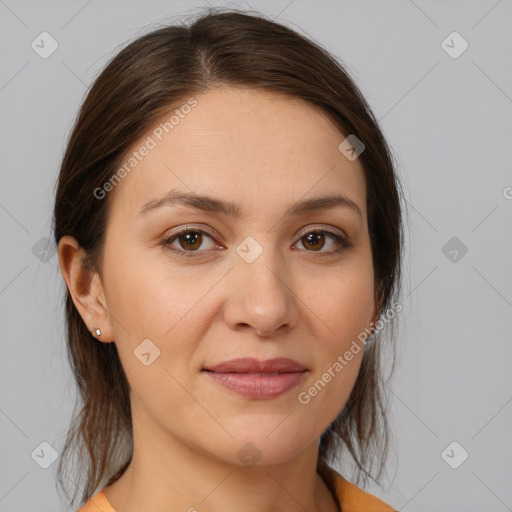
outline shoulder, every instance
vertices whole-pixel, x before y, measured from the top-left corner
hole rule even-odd
[[[104,490],[102,490],[96,494],[92,497],[79,509],[75,512],[116,512],[114,508],[110,504],[107,500],[105,495]]]
[[[397,512],[394,508],[384,502],[375,496],[361,489],[344,478],[336,471],[329,467],[327,471],[331,472],[336,492],[336,496],[339,502],[340,506],[342,512]]]

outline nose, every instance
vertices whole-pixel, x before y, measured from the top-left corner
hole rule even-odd
[[[224,317],[226,322],[231,329],[237,331],[252,329],[258,336],[266,337],[282,333],[292,328],[297,324],[299,316],[297,305],[298,297],[294,290],[293,277],[288,270],[282,257],[266,248],[251,264],[241,257],[236,256],[233,270],[229,273],[226,302],[224,309]]]

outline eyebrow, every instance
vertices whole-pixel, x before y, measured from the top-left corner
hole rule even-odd
[[[222,200],[209,196],[172,190],[162,198],[152,200],[143,205],[138,215],[142,215],[161,207],[179,204],[209,212],[218,213],[237,218],[241,216],[240,206],[232,202]],[[343,207],[354,211],[362,219],[362,212],[358,205],[354,201],[347,197],[342,195],[330,195],[320,197],[312,198],[300,201],[289,206],[283,215],[286,217],[295,216],[316,211],[328,209],[336,207]]]

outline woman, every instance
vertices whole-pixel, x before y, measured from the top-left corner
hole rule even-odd
[[[399,185],[388,147],[364,98],[342,67],[323,49],[292,30],[258,15],[210,9],[189,26],[168,26],[145,35],[122,50],[96,79],[82,106],[64,156],[57,185],[54,224],[61,271],[67,286],[66,313],[69,354],[82,405],[69,431],[59,471],[82,496],[82,511],[198,510],[311,511],[392,511],[392,507],[353,484],[329,466],[344,451],[351,455],[362,477],[380,477],[387,450],[387,427],[379,362],[381,317],[392,318],[397,307],[392,301],[400,286],[400,264],[403,237]],[[63,470],[74,449],[77,455],[71,471]]]

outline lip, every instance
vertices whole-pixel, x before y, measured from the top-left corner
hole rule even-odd
[[[306,367],[297,361],[287,358],[277,358],[263,361],[253,358],[237,358],[217,365],[203,368],[203,370],[206,370],[218,373],[274,373],[278,372],[280,373],[301,372],[308,369]]]
[[[286,372],[278,374],[261,374],[235,373],[220,373],[204,371],[204,373],[221,385],[229,390],[233,391],[242,396],[255,399],[270,399],[281,395],[293,389],[299,384],[306,374],[307,370],[297,372]]]
[[[203,369],[205,374],[227,389],[245,397],[256,399],[271,399],[283,394],[298,386],[308,372],[307,368],[299,362],[286,358],[280,358],[264,361],[251,358],[241,358],[225,362],[221,364]]]

